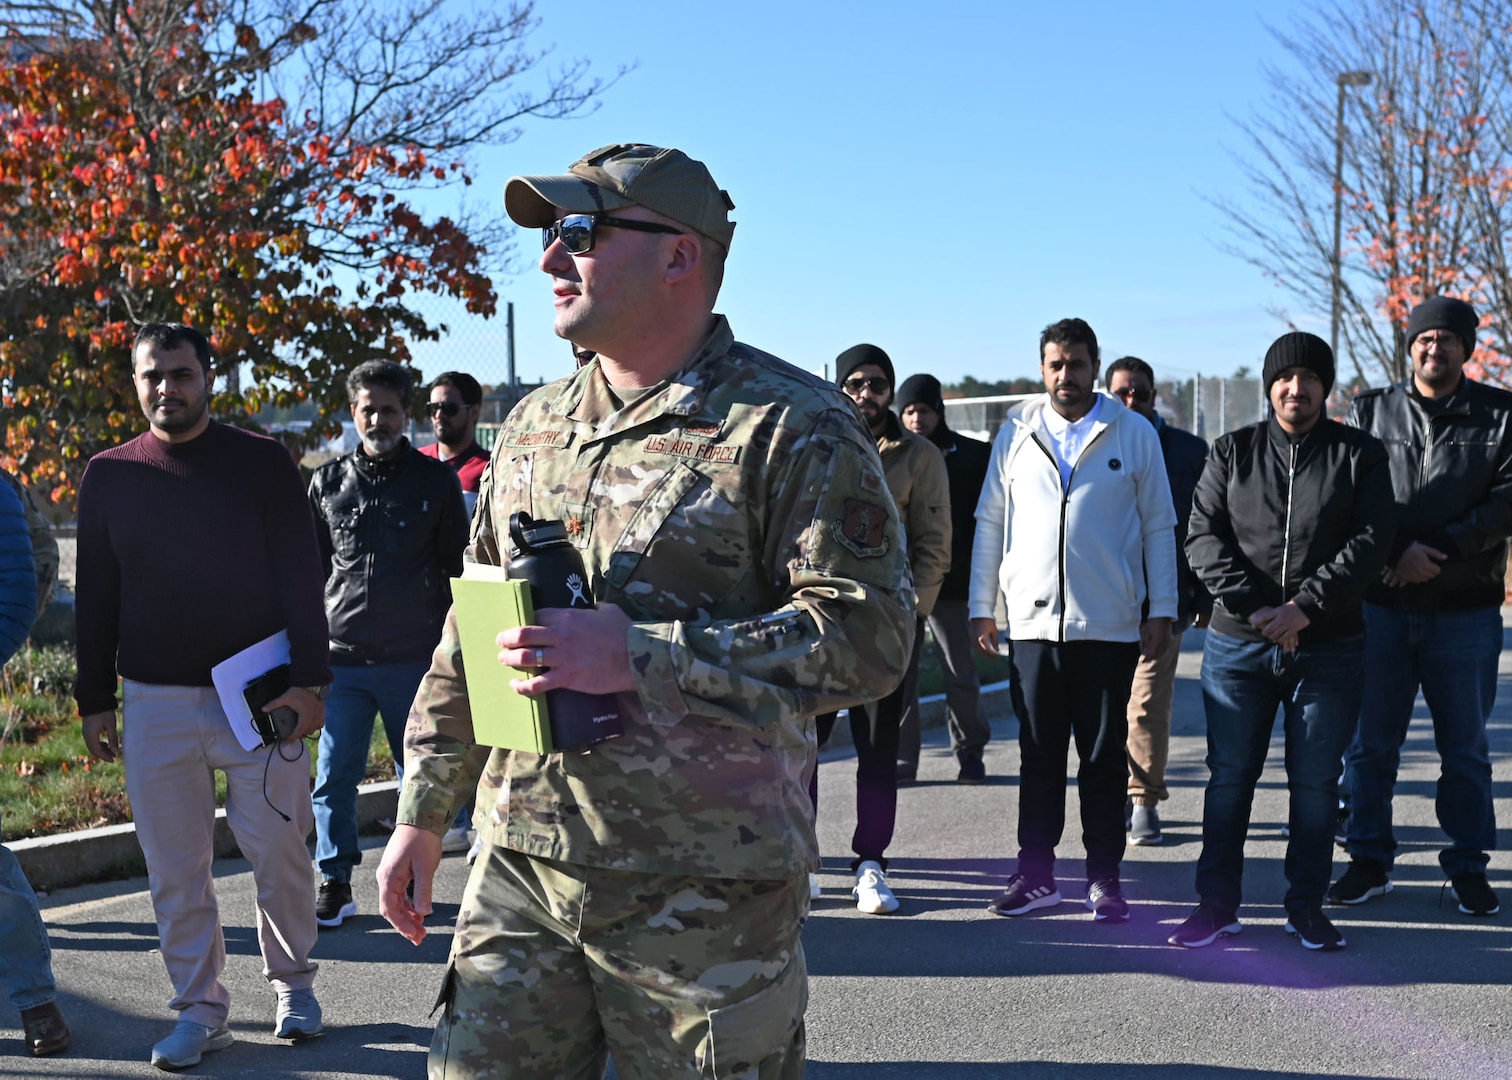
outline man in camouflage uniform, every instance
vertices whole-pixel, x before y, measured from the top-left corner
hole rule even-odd
[[[469,557],[488,564],[506,563],[509,514],[562,520],[588,566],[599,608],[539,611],[537,624],[500,633],[500,662],[542,672],[515,685],[529,695],[560,687],[618,695],[626,733],[587,749],[545,755],[493,750],[477,791],[485,845],[464,895],[430,1061],[430,1076],[598,1077],[610,1049],[623,1077],[797,1077],[803,1072],[806,971],[799,936],[817,851],[805,786],[815,763],[813,714],[863,701],[897,680],[912,646],[912,585],[897,516],[872,439],[838,389],[734,339],[725,318],[711,314],[731,236],[730,202],[702,165],[677,151],[621,143],[583,157],[566,176],[511,179],[505,206],[516,223],[544,228],[543,270],[552,277],[556,333],[597,357],[522,401],[501,430],[475,516]],[[379,871],[380,911],[411,941],[421,940],[443,832],[480,766],[453,612],[410,718],[399,823]]]

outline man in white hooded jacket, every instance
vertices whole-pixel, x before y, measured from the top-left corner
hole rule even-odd
[[[1088,886],[1086,904],[1098,921],[1129,918],[1118,875],[1125,844],[1127,702],[1138,657],[1160,655],[1177,612],[1176,516],[1156,429],[1112,396],[1094,390],[1100,361],[1095,333],[1083,319],[1065,319],[1046,328],[1040,338],[1041,369],[1048,393],[1025,402],[998,433],[977,513],[969,604],[973,635],[984,652],[998,651],[996,608],[999,592],[1006,598],[1021,749],[1018,870],[988,910],[1012,917],[1062,902],[1054,873],[1055,849],[1063,833],[1068,746],[1074,735],[1080,761],[1078,781]]]

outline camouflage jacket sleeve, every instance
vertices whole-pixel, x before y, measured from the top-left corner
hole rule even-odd
[[[651,723],[669,727],[688,715],[763,726],[785,715],[812,715],[881,697],[900,681],[912,644],[914,621],[911,577],[897,509],[888,490],[876,450],[854,419],[829,409],[783,453],[765,479],[769,510],[760,558],[774,602],[768,612],[706,621],[636,622],[629,631],[629,652],[640,698]],[[676,564],[664,572],[677,575]]]
[[[29,531],[37,582],[37,615],[44,613],[53,599],[59,574],[60,554],[58,545],[47,520],[38,507],[32,492],[9,472],[3,472],[4,478],[16,493],[21,502]]]

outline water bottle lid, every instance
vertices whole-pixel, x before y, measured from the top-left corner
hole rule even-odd
[[[523,511],[512,513],[509,522],[509,533],[516,549],[524,553],[538,547],[567,542],[568,536],[565,524],[562,520],[545,520],[537,521]]]

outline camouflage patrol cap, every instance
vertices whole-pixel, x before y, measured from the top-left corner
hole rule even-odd
[[[598,148],[570,166],[568,175],[511,177],[505,188],[505,209],[515,223],[528,227],[549,227],[557,218],[557,208],[573,213],[599,213],[637,204],[691,228],[728,251],[736,224],[727,218],[734,205],[727,192],[717,186],[705,165],[680,151],[635,143],[621,143]]]

